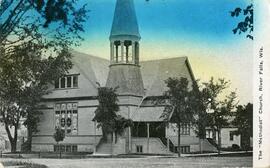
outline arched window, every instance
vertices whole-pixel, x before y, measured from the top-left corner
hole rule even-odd
[[[132,62],[132,41],[124,41],[124,62],[128,63],[131,62]]]
[[[114,56],[113,61],[117,63],[118,63],[119,59],[119,56],[121,56],[121,49],[120,45],[121,45],[120,41],[115,41],[114,44]]]

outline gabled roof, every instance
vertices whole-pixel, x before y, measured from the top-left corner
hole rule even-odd
[[[157,106],[151,101],[150,97],[162,96],[164,92],[168,89],[164,81],[170,77],[185,77],[190,81],[194,80],[191,68],[190,68],[187,57],[179,57],[175,58],[172,58],[156,60],[146,61],[141,61],[141,70],[142,78],[145,90],[144,100],[141,104],[141,107],[150,107]],[[96,82],[100,83],[101,86],[105,86],[108,75],[110,62],[106,59],[74,51],[72,51],[73,58],[72,59],[74,65],[71,71],[70,69],[70,74],[74,74],[79,73],[82,81],[78,82],[84,85],[78,89],[70,89],[67,94],[64,90],[53,90],[52,94],[46,95],[45,94],[44,98],[65,98],[72,97],[97,96],[97,86]]]
[[[72,98],[77,97],[90,97],[97,96],[97,87],[98,89],[97,81],[101,86],[105,86],[108,73],[109,69],[109,61],[105,59],[82,53],[74,51],[72,51],[72,60],[73,66],[71,70],[69,70],[69,74],[79,74],[79,87],[76,89],[54,89],[54,85],[50,87],[51,93],[43,96],[44,98],[48,100],[53,99]]]
[[[101,86],[105,86],[109,70],[109,61],[105,59],[91,55],[85,54],[86,53],[81,53],[76,51],[72,51],[73,58],[72,59],[73,62],[75,67],[86,77],[91,84],[97,86],[96,83],[96,82],[100,83]]]
[[[177,58],[172,58],[156,60],[147,61],[141,62],[141,70],[144,86],[146,92],[146,96],[160,96],[168,89],[166,85],[165,80],[169,78],[170,77],[174,77],[178,78],[182,77],[187,78],[190,82],[190,84],[195,80],[190,66],[187,57],[175,57]]]
[[[140,38],[139,30],[137,20],[135,11],[134,4],[133,0],[117,0],[112,27],[110,37],[127,35],[134,36]]]

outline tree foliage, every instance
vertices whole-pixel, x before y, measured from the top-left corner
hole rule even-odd
[[[195,116],[198,115],[198,110],[196,105],[195,107],[195,103],[198,102],[197,99],[197,94],[195,94],[195,83],[190,84],[188,80],[185,78],[168,78],[165,82],[168,88],[168,90],[164,92],[164,97],[168,98],[167,100],[167,104],[164,109],[164,111],[161,117],[166,121],[169,122],[174,123],[177,125],[178,131],[178,154],[179,158],[181,156],[180,137],[180,130],[182,125],[185,124],[192,125],[196,122]]]
[[[57,128],[55,134],[54,132],[54,136],[53,136],[56,142],[58,143],[64,140],[65,136],[65,131],[59,128]]]
[[[34,41],[40,44],[41,42],[48,47],[55,46],[68,46],[72,44],[79,44],[79,42],[82,38],[79,34],[79,32],[83,31],[83,24],[82,24],[85,20],[87,11],[85,5],[78,9],[77,1],[71,0],[66,1],[62,0],[16,0],[18,1],[10,0],[2,0],[0,7],[0,19],[1,17],[0,30],[1,35],[0,38],[0,44],[6,47],[7,52],[12,52],[13,47],[19,45],[23,42],[30,41]],[[53,22],[54,24],[50,26]]]
[[[22,118],[26,119],[24,123],[28,129],[28,139],[31,139],[32,132],[36,132],[40,113],[38,110],[41,106],[40,103],[43,95],[48,93],[48,85],[60,77],[67,73],[72,66],[71,60],[71,55],[69,51],[71,46],[79,45],[82,38],[79,33],[83,31],[83,23],[86,17],[86,11],[85,6],[77,7],[77,1],[47,0],[2,0],[0,7],[0,91],[1,109],[0,113],[6,129],[12,148],[13,153],[16,149],[17,135],[18,124]],[[11,135],[11,128],[14,128],[14,136]]]
[[[164,112],[162,116],[163,118],[168,119],[172,115],[170,119],[171,122],[177,123],[194,122],[194,115],[195,111],[192,107],[192,103],[195,98],[192,92],[193,89],[189,89],[193,87],[192,86],[190,87],[188,80],[185,78],[169,78],[164,82],[166,83],[169,90],[164,92],[164,96],[169,98],[168,100],[168,104],[165,108]]]
[[[241,135],[241,145],[242,149],[248,150],[250,147],[250,138],[253,137],[253,104],[249,103],[246,105],[241,105],[237,106],[236,114],[232,124],[238,128],[238,129],[236,132],[237,135]]]
[[[253,34],[252,36],[253,28],[253,4],[251,4],[246,7],[247,8],[242,8],[238,7],[234,9],[236,10],[230,12],[232,17],[238,17],[243,16],[244,18],[244,20],[240,21],[236,27],[236,28],[233,29],[233,32],[234,34],[239,33],[237,34],[245,33],[247,34],[246,37],[252,40],[253,40]]]
[[[215,134],[216,131],[218,134],[218,150],[220,154],[221,144],[221,129],[225,127],[229,126],[229,120],[232,115],[232,113],[235,108],[237,104],[236,97],[237,99],[236,93],[234,92],[229,93],[231,94],[226,95],[224,99],[220,98],[222,97],[221,95],[225,89],[229,87],[229,82],[224,79],[218,79],[216,82],[212,77],[209,82],[205,83],[203,83],[203,93],[204,91],[205,100],[208,99],[207,112],[207,126],[211,128]]]
[[[103,132],[103,138],[106,139],[106,135],[111,134],[115,132],[118,134],[122,134],[124,132],[125,128],[132,126],[132,120],[124,118],[124,117],[116,113],[119,111],[119,107],[117,103],[118,101],[117,95],[116,93],[116,89],[104,87],[99,87],[98,90],[98,99],[99,105],[96,110],[95,113],[93,120],[98,122],[98,127],[101,127]]]

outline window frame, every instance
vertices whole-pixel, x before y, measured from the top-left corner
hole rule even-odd
[[[78,145],[76,144],[58,144],[53,146],[54,148],[54,152],[58,152],[73,153],[78,152]],[[71,151],[68,151],[68,147],[70,150]]]
[[[81,74],[72,74],[68,75],[64,75],[66,76],[60,78],[57,80],[55,80],[54,85],[54,89],[57,90],[71,89],[75,89],[79,88],[79,75]],[[69,84],[69,78],[70,80],[70,87]]]
[[[191,127],[190,124],[186,123],[182,123],[184,124],[181,124],[180,129],[180,135],[190,135],[190,131]]]
[[[143,153],[143,145],[136,145],[136,153]]]
[[[234,141],[234,131],[230,131],[229,134],[229,139],[230,141]]]
[[[186,154],[186,153],[190,153],[190,146],[182,146],[180,147],[181,149],[181,153]]]
[[[58,102],[60,103],[55,103],[54,114],[54,127],[55,129],[59,128],[64,130],[66,136],[74,136],[78,135],[78,102]],[[71,123],[68,127],[68,120],[71,119]],[[70,109],[68,109],[68,105],[71,105]],[[76,130],[76,134],[72,131]],[[75,128],[76,126],[76,129],[73,129]],[[69,112],[71,113],[68,113]]]

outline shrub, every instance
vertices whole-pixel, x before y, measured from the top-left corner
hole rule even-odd
[[[240,146],[236,144],[233,144],[232,146],[232,150],[235,151],[236,151],[240,150]]]

